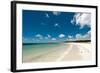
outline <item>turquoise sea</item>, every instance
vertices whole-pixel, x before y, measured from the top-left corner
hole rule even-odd
[[[34,58],[34,55],[39,54],[43,52],[45,52],[55,47],[58,47],[62,44],[58,43],[45,43],[41,44],[37,43],[39,44],[23,44],[22,48],[23,46],[22,51],[23,55],[22,56],[24,60],[27,56],[31,56],[31,54]]]

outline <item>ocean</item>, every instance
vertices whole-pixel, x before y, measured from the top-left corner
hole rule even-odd
[[[26,60],[30,57],[35,57],[36,56],[47,52],[55,47],[58,47],[62,44],[58,43],[46,43],[40,44],[42,43],[36,43],[38,44],[32,43],[34,44],[23,44],[22,49],[22,57],[24,62]]]

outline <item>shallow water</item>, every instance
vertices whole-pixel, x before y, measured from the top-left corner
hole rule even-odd
[[[33,55],[33,56],[37,54],[39,54],[45,52],[46,52],[51,49],[55,47],[59,47],[60,45],[60,43],[47,43],[49,44],[45,43],[47,44],[43,43],[45,44],[24,44],[22,50],[23,55],[22,56],[24,60],[27,56]]]

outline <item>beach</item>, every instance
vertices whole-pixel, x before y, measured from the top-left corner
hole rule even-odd
[[[37,62],[53,62],[68,61],[76,61],[91,60],[91,52],[92,54],[91,50],[92,52],[91,43],[89,42],[76,42],[78,43],[74,42],[69,42],[65,43],[53,44],[45,44],[48,46],[46,46],[43,44],[39,45],[35,45],[35,47],[30,47],[30,48],[25,46],[25,49],[23,46],[23,61],[24,63]],[[28,44],[27,46],[29,46]],[[32,44],[31,46],[33,46]]]

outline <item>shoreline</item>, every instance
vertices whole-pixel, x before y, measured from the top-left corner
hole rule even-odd
[[[72,42],[74,43],[70,42],[71,43],[66,42],[68,43],[62,43],[60,47],[55,47],[48,50],[47,51],[40,54],[36,54],[38,55],[36,57],[34,53],[29,55],[29,56],[23,58],[23,62],[25,63],[30,62],[49,62],[64,61],[69,61],[84,60],[88,60],[92,58],[90,58],[91,56],[91,48],[90,44],[92,44],[88,42],[82,43],[78,43]],[[84,47],[85,46],[87,47]]]

